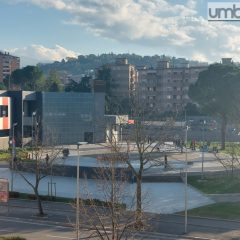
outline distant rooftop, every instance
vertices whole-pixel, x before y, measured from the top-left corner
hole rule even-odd
[[[19,57],[12,55],[8,52],[4,51],[0,51],[0,55],[2,55],[14,57],[19,58]]]

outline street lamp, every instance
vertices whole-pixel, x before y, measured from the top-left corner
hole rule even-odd
[[[32,137],[31,141],[32,153],[32,160],[33,158],[33,146],[34,132],[34,116],[36,116],[36,112],[32,112]]]
[[[205,138],[204,134],[206,121],[204,119],[203,124],[203,132],[202,137],[203,137],[202,152],[202,165],[201,178],[203,181],[204,175],[203,177],[204,163],[204,150]]]
[[[80,211],[79,206],[79,194],[80,196],[79,188],[80,184],[79,183],[80,178],[79,175],[80,159],[79,148],[81,145],[85,145],[89,143],[86,142],[78,142],[77,145],[78,158],[77,159],[77,176],[76,193],[76,228],[77,240],[79,240],[79,209]]]
[[[188,153],[187,149],[188,133],[188,127],[186,124],[185,135],[186,148],[185,153],[185,233],[187,233],[188,217],[188,193],[187,189],[188,181],[187,169],[188,163]]]
[[[16,155],[16,151],[15,146],[16,148],[15,143],[15,127],[16,127],[18,123],[14,123],[12,126],[12,154],[11,169],[11,191],[13,191],[13,176],[14,160]]]

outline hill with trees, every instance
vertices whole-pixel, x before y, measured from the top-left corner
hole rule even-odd
[[[178,59],[178,58],[162,55],[147,56],[143,56],[135,54],[121,54],[107,53],[109,54],[93,55],[95,54],[83,55],[79,55],[78,58],[68,58],[67,60],[57,61],[53,63],[49,64],[39,64],[39,66],[45,74],[52,70],[61,71],[65,71],[73,75],[79,75],[84,74],[89,75],[89,71],[94,70],[99,67],[106,64],[114,63],[116,58],[123,57],[127,58],[129,63],[138,66],[144,66],[151,67],[155,68],[158,62],[161,58],[166,57],[173,61],[177,62],[183,60],[182,58]],[[196,61],[190,61],[190,65],[196,65],[199,63]]]

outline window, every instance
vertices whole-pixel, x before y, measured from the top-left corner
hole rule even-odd
[[[168,104],[166,105],[168,109],[172,107],[172,105],[170,104]]]
[[[8,106],[2,106],[4,105],[0,106],[0,117],[8,117]]]
[[[154,107],[154,103],[150,103],[149,106],[149,107],[153,108]]]

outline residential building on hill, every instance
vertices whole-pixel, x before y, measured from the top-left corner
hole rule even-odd
[[[10,76],[13,71],[20,68],[20,58],[15,56],[13,56],[8,53],[4,52],[0,52],[0,82],[4,82],[3,81],[6,77]]]
[[[188,95],[189,86],[197,81],[200,72],[207,69],[207,66],[188,67],[190,66],[186,62],[180,66],[176,67],[172,66],[168,59],[162,59],[158,64],[157,68],[153,69],[144,67],[138,68],[138,90],[143,101],[147,104],[150,109],[152,108],[156,113],[173,112],[181,112],[186,105],[190,102]]]
[[[125,58],[117,58],[115,63],[111,65],[110,65],[112,81],[112,95],[120,100],[124,99],[125,98],[129,98],[133,90],[134,91],[135,90],[138,79],[138,73],[135,66],[131,64],[129,64],[127,59]]]
[[[225,65],[233,65],[234,63],[232,59],[233,58],[222,58],[222,64]]]

